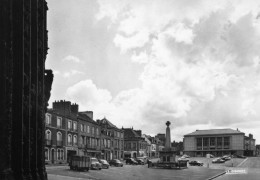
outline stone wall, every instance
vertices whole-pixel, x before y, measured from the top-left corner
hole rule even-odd
[[[0,154],[0,180],[18,180],[29,179],[36,180],[40,179],[43,180],[47,179],[44,161],[44,131],[45,127],[44,120],[46,108],[49,100],[51,87],[53,79],[53,75],[51,70],[45,70],[45,62],[48,48],[47,43],[46,15],[47,11],[47,4],[45,0],[0,0],[0,21],[1,25],[0,32],[0,64],[0,93],[1,97],[0,106],[0,141],[1,145]]]

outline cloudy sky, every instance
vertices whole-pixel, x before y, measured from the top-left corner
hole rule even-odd
[[[171,121],[172,140],[182,140],[183,135],[199,129],[218,128],[230,128],[253,134],[258,144],[260,141],[260,73],[260,1],[246,0],[221,0],[215,1],[203,0],[64,0],[48,0],[48,7],[49,53],[47,57],[46,68],[51,68],[55,73],[50,104],[55,100],[67,100],[78,103],[81,111],[93,110],[95,119],[105,117],[119,127],[132,127],[143,130],[143,133],[152,135],[165,132],[165,121]]]

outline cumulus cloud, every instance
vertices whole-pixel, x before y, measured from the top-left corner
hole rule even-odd
[[[61,60],[64,62],[70,62],[79,63],[83,63],[83,61],[82,61],[77,57],[70,55],[67,56]]]
[[[76,70],[71,70],[69,71],[64,73],[61,75],[65,78],[68,78],[74,75],[82,75],[86,73]]]
[[[97,16],[99,20],[105,17],[111,18],[111,24],[118,28],[114,40],[115,45],[119,47],[122,53],[129,53],[133,61],[144,64],[144,70],[140,77],[142,84],[141,88],[121,92],[108,102],[112,108],[109,116],[121,125],[130,126],[134,125],[147,132],[165,131],[162,122],[169,120],[176,126],[189,130],[204,127],[209,128],[224,127],[237,128],[233,126],[243,127],[244,122],[255,122],[260,118],[260,114],[257,108],[260,102],[259,94],[259,83],[260,73],[259,68],[260,44],[258,40],[260,36],[260,22],[258,18],[260,3],[256,1],[209,1],[205,0],[191,1],[172,0],[168,1],[111,1],[99,0],[100,10]],[[182,135],[184,131],[176,131],[180,134],[172,134],[176,137]]]

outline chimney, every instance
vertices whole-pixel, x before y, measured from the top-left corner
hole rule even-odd
[[[79,108],[78,104],[75,103],[71,105],[71,112],[75,114],[78,114],[78,110]]]
[[[57,101],[53,102],[53,110],[56,111],[61,114],[66,115],[70,115],[71,111],[71,103],[70,101],[60,100],[61,101]]]
[[[249,138],[252,139],[253,139],[253,135],[251,134],[249,134]]]
[[[81,113],[86,115],[90,118],[93,119],[93,111],[83,111],[85,112],[81,112]]]

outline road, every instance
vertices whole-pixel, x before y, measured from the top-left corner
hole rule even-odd
[[[49,169],[47,169],[48,175],[48,180],[70,180],[74,179],[81,180],[86,179],[97,180],[120,180],[124,179],[129,180],[168,180],[172,179],[177,180],[201,180],[210,178],[224,171],[223,170],[217,169],[211,169],[204,167],[189,167],[186,169],[176,170],[178,169],[169,169],[149,168],[145,165],[125,165],[122,167],[110,167],[109,169],[95,170],[91,170],[88,172],[76,172],[71,170],[67,167],[60,167]]]
[[[247,158],[246,160],[242,162],[236,167],[231,168],[231,167],[226,169],[227,173],[215,179],[218,180],[259,180],[260,178],[260,157],[249,157],[251,158]]]

